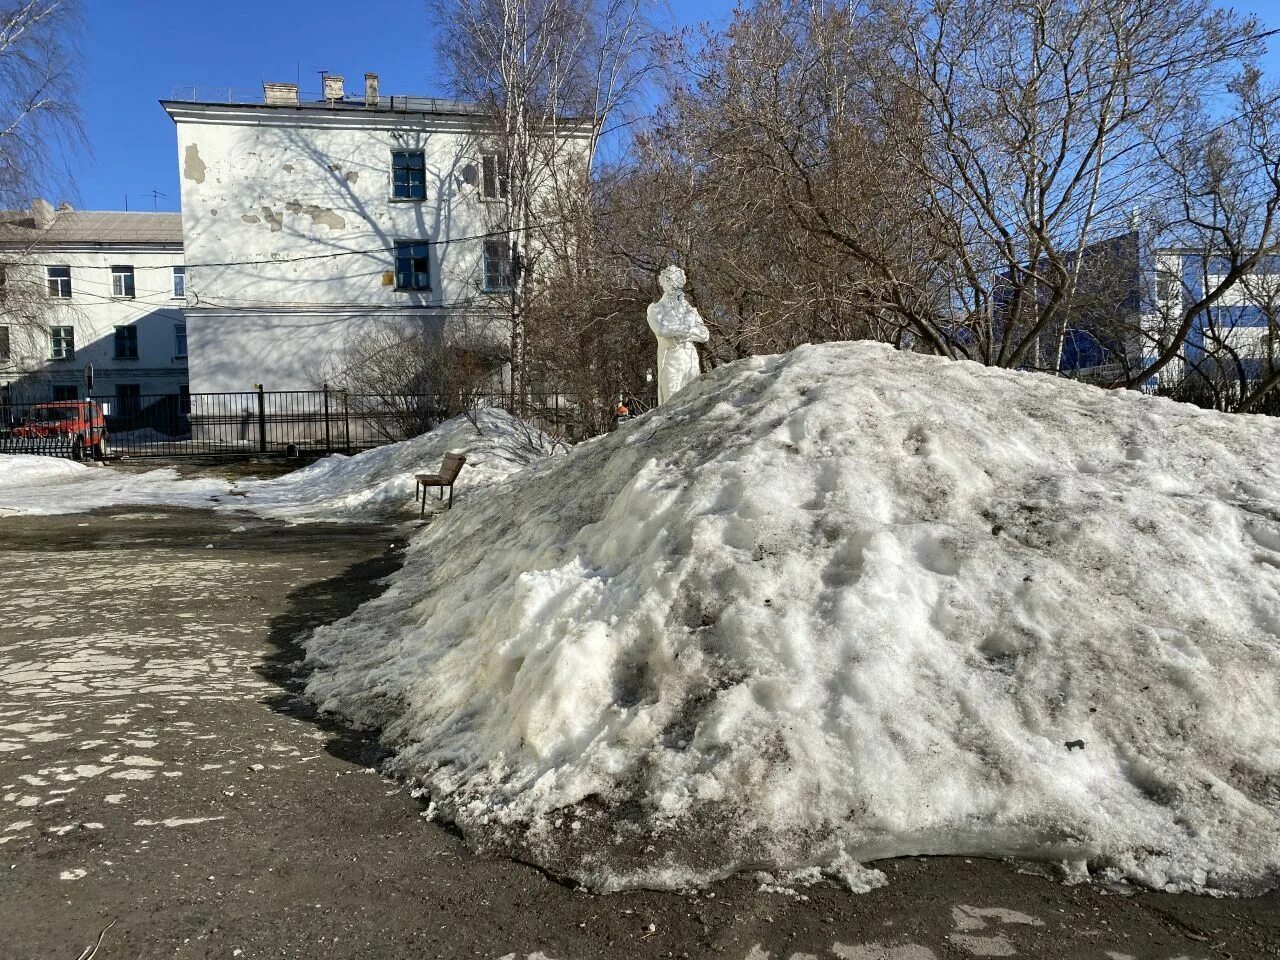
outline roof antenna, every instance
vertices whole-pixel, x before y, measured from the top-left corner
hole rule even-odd
[[[153,198],[153,211],[158,210],[158,198],[165,197],[167,198],[167,194],[159,191],[155,188],[146,195],[151,195]]]

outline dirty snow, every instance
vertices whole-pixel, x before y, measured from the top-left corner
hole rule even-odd
[[[1173,889],[1254,890],[1276,882],[1280,856],[1280,420],[1218,414],[1154,398],[907,354],[867,343],[826,345],[733,364],[705,376],[668,405],[449,512],[415,538],[387,593],[310,639],[311,694],[331,709],[382,727],[396,762],[476,846],[506,848],[596,888],[693,886],[747,867],[783,873],[817,866],[863,890],[882,880],[859,863],[904,854],[985,854],[1062,861],[1075,870]]]
[[[482,410],[473,421],[462,415],[419,437],[373,449],[353,456],[333,455],[279,478],[232,483],[214,478],[181,479],[173,469],[158,469],[140,474],[53,458],[22,455],[0,455],[0,516],[77,513],[108,506],[175,506],[253,512],[266,517],[297,521],[337,521],[416,515],[414,474],[437,472],[447,451],[464,452],[468,459],[456,484],[455,500],[557,451],[557,445],[545,434],[502,411]]]
[[[212,507],[216,497],[228,492],[229,483],[211,478],[181,480],[175,470],[164,468],[141,473],[130,473],[95,464],[84,464],[53,457],[0,454],[0,517],[12,515],[47,515],[85,512],[100,507],[125,504]]]
[[[474,421],[462,415],[417,438],[380,447],[353,456],[333,455],[279,478],[239,483],[234,491],[244,499],[236,505],[267,517],[296,521],[339,520],[418,511],[414,502],[416,474],[437,472],[446,452],[462,452],[468,457],[455,486],[455,501],[481,486],[495,482],[554,452],[554,445],[546,435],[502,410],[480,410]],[[438,496],[435,489],[429,491],[428,509],[434,509],[430,499]]]

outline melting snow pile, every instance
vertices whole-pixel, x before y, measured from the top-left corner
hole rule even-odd
[[[331,708],[382,728],[401,772],[417,777],[438,808],[477,845],[508,849],[598,888],[692,885],[744,868],[834,873],[863,888],[881,879],[858,863],[903,854],[991,854],[1065,861],[1072,870],[1178,889],[1256,890],[1276,882],[1280,847],[1280,421],[1215,414],[1168,401],[891,351],[872,344],[835,344],[737,363],[706,376],[666,407],[455,510],[417,536],[388,593],[310,640],[311,693]]]
[[[159,469],[141,473],[129,473],[54,457],[0,454],[0,516],[21,515],[46,515],[84,512],[101,507],[125,504],[211,507],[218,496],[227,492],[228,483],[210,478],[182,480],[173,469]]]
[[[245,497],[235,505],[265,516],[294,520],[337,520],[415,510],[415,474],[437,473],[446,452],[464,452],[467,460],[456,482],[455,499],[474,489],[494,482],[552,453],[551,441],[532,427],[502,410],[481,410],[474,420],[459,415],[420,437],[373,449],[350,457],[335,454],[280,478],[239,483],[235,492]]]
[[[0,454],[0,490],[5,491],[30,484],[51,482],[83,476],[88,468],[74,461],[43,456]]]
[[[161,505],[248,510],[261,515],[293,521],[356,520],[412,512],[414,508],[415,474],[437,472],[446,451],[464,452],[468,458],[456,485],[455,499],[556,452],[551,438],[503,411],[483,410],[472,420],[462,415],[417,438],[370,450],[351,457],[332,455],[278,479],[241,481],[233,490],[228,482],[211,478],[184,480],[172,468],[132,473],[50,457],[0,454],[0,516],[74,513],[115,505]]]

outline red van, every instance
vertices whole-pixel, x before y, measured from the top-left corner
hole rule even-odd
[[[55,401],[34,406],[21,423],[12,430],[12,437],[35,440],[42,439],[66,442],[69,446],[69,455],[76,460],[81,460],[88,452],[101,461],[107,454],[108,435],[104,418],[99,405],[92,401]]]

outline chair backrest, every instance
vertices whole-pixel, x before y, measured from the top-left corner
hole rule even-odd
[[[448,453],[444,456],[440,474],[446,482],[451,484],[457,477],[466,461],[465,455],[454,453]]]

